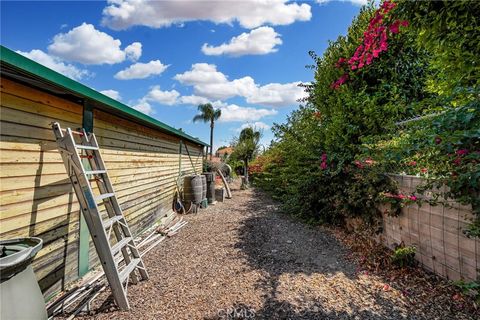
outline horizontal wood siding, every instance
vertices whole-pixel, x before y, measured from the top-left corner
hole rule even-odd
[[[132,231],[137,233],[150,223],[158,219],[165,210],[170,210],[175,189],[175,183],[179,176],[180,146],[179,138],[170,136],[152,129],[144,127],[123,119],[101,111],[95,110],[94,115],[94,131],[101,148],[102,155],[110,174],[114,188],[118,194],[121,207],[130,224]],[[201,171],[202,161],[202,153],[199,147],[189,144],[188,149],[192,158],[193,167],[184,147],[182,155],[182,174],[188,174]]]
[[[0,144],[0,239],[37,236],[44,240],[44,246],[33,262],[35,272],[45,296],[62,289],[78,276],[79,205],[67,175],[50,126],[53,121],[58,121],[64,127],[79,128],[82,123],[82,106],[8,79],[1,79]],[[202,171],[202,148],[188,143],[189,157],[184,146],[180,155],[180,138],[173,136],[94,109],[94,129],[115,190],[122,208],[131,225],[132,231],[136,234],[170,210],[176,181],[180,172],[186,174]],[[96,253],[91,249],[92,264],[96,259]]]
[[[0,140],[0,239],[20,237],[38,236],[44,240],[43,249],[38,253],[33,265],[43,291],[46,295],[62,288],[64,284],[76,278],[77,274],[78,227],[79,207],[69,181],[50,126],[51,122],[58,121],[62,126],[79,127],[82,122],[82,106],[31,88],[13,81],[2,79],[1,83]]]

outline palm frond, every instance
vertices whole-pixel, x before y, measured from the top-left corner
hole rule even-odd
[[[213,120],[218,120],[221,116],[221,111],[220,109],[216,109],[213,114]]]
[[[200,121],[202,122],[206,122],[210,121],[210,119],[205,117],[205,115],[203,114],[198,114],[194,116],[193,121],[194,122]]]

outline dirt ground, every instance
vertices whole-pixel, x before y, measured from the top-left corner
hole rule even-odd
[[[473,319],[473,316],[452,309],[444,304],[444,299],[433,299],[429,303],[418,305],[404,298],[400,291],[386,286],[385,281],[379,276],[358,272],[358,266],[347,259],[348,252],[331,233],[319,227],[311,227],[280,213],[276,204],[263,194],[253,189],[242,191],[236,186],[233,191],[233,198],[202,211],[198,214],[185,216],[190,223],[176,235],[163,242],[147,254],[145,261],[150,276],[150,280],[129,286],[128,294],[131,307],[130,312],[119,312],[112,304],[108,292],[97,299],[94,304],[94,314],[84,318],[101,319],[318,319]]]

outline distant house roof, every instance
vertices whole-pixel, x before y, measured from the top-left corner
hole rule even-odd
[[[59,95],[66,95],[75,97],[83,100],[87,100],[97,108],[106,111],[115,112],[115,114],[121,116],[138,123],[179,137],[196,144],[208,147],[208,143],[202,141],[168,125],[130,107],[80,83],[27,58],[3,46],[0,46],[0,71],[3,76],[7,76],[49,91]]]
[[[234,148],[232,147],[223,147],[225,148],[221,148],[216,151],[216,154],[220,156],[220,155],[231,154],[234,150]]]

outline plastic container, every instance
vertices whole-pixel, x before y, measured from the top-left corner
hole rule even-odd
[[[207,198],[207,182],[206,177],[205,175],[201,175],[202,185],[202,201],[205,201]]]
[[[42,247],[42,239],[33,237],[31,238],[22,238],[7,240],[0,240],[0,319],[47,319],[47,316],[44,299],[31,265],[32,260]]]
[[[215,173],[213,172],[206,172],[208,173],[204,173],[204,174],[206,178],[206,184],[207,184],[206,188],[207,190],[206,195],[208,202],[208,204],[212,204],[216,202],[215,197]]]

